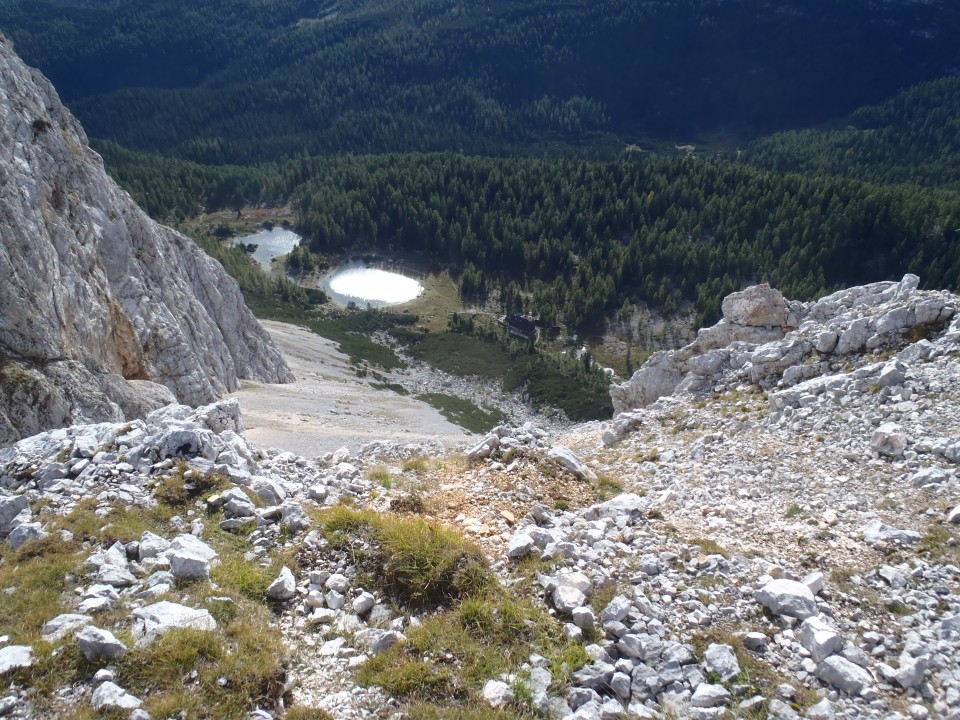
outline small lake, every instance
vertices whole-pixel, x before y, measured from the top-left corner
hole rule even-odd
[[[265,270],[270,270],[272,259],[290,253],[300,242],[300,236],[289,230],[280,227],[276,227],[270,230],[263,230],[255,234],[235,239],[235,244],[257,244],[257,248],[252,257],[258,261]]]
[[[375,308],[407,302],[416,298],[423,292],[424,288],[417,280],[398,273],[371,266],[361,260],[353,260],[341,265],[321,281],[321,287],[336,304],[346,308],[351,301],[363,309],[368,305]]]

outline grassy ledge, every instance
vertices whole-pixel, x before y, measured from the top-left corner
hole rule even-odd
[[[338,507],[314,514],[334,553],[347,553],[362,575],[360,581],[390,597],[403,612],[420,612],[408,628],[405,641],[370,659],[358,668],[357,677],[362,685],[379,686],[402,702],[401,708],[412,718],[461,718],[465,720],[502,720],[537,717],[529,692],[524,692],[523,666],[534,652],[544,656],[553,679],[552,691],[563,691],[571,674],[589,661],[582,646],[564,639],[560,623],[518,589],[501,587],[492,574],[480,549],[454,531],[418,517],[399,516]],[[480,699],[485,681],[503,676],[513,677],[516,700],[507,708],[492,709]]]

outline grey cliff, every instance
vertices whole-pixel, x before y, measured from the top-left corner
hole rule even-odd
[[[151,221],[107,175],[100,157],[89,147],[84,131],[40,72],[23,65],[7,39],[0,36],[0,275],[0,446],[44,429],[91,421],[119,421],[140,416],[174,400],[198,406],[238,387],[240,377],[278,383],[293,380],[285,360],[245,305],[236,282],[186,236]]]

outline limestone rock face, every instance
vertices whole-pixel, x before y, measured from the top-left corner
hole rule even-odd
[[[734,324],[750,327],[768,327],[781,326],[787,324],[790,313],[790,308],[782,294],[777,290],[765,284],[750,287],[743,291],[730,294],[722,302],[723,318]]]
[[[808,393],[821,394],[842,379],[830,374],[830,363],[875,351],[904,352],[897,360],[861,371],[877,389],[897,386],[906,379],[904,362],[934,352],[928,341],[913,342],[916,335],[941,335],[952,344],[960,340],[960,331],[951,324],[957,314],[956,297],[945,292],[918,291],[919,277],[907,274],[898,282],[889,281],[849,288],[809,303],[785,300],[782,294],[766,285],[754,286],[726,297],[722,305],[723,317],[716,325],[701,329],[693,342],[677,350],[654,353],[627,382],[610,387],[615,416],[649,406],[663,397],[715,391],[718,385],[754,385],[777,392],[770,395],[775,410],[799,406],[799,399]],[[613,444],[634,426],[628,414],[618,419],[604,443]],[[885,453],[886,445],[880,454],[900,457],[903,447]]]
[[[0,277],[0,427],[0,445],[48,428],[92,421],[118,421],[140,416],[175,399],[198,406],[237,388],[239,377],[277,383],[293,379],[280,353],[246,307],[235,281],[188,238],[149,219],[107,175],[99,156],[89,148],[84,132],[41,73],[26,67],[0,35]]]

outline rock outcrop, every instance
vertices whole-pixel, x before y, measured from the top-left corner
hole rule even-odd
[[[720,385],[756,384],[765,389],[775,387],[788,388],[832,373],[835,361],[881,349],[896,350],[910,344],[913,352],[924,352],[924,345],[912,343],[921,335],[944,331],[957,313],[956,297],[944,292],[918,291],[919,278],[908,274],[899,282],[880,282],[839,291],[812,303],[787,302],[779,292],[762,284],[728,296],[722,303],[723,319],[716,325],[700,330],[694,342],[678,350],[657,352],[625,383],[610,387],[615,414],[646,407],[662,397],[687,392],[711,390]],[[878,370],[877,382],[889,384],[898,370],[895,365]],[[960,329],[954,321],[950,334],[960,338]]]
[[[0,446],[47,428],[92,421],[118,421],[140,416],[175,399],[197,406],[237,387],[239,377],[279,383],[293,379],[282,357],[245,305],[235,281],[188,238],[149,219],[107,175],[99,156],[89,148],[84,131],[60,101],[52,86],[39,72],[26,67],[0,35],[0,277]]]

